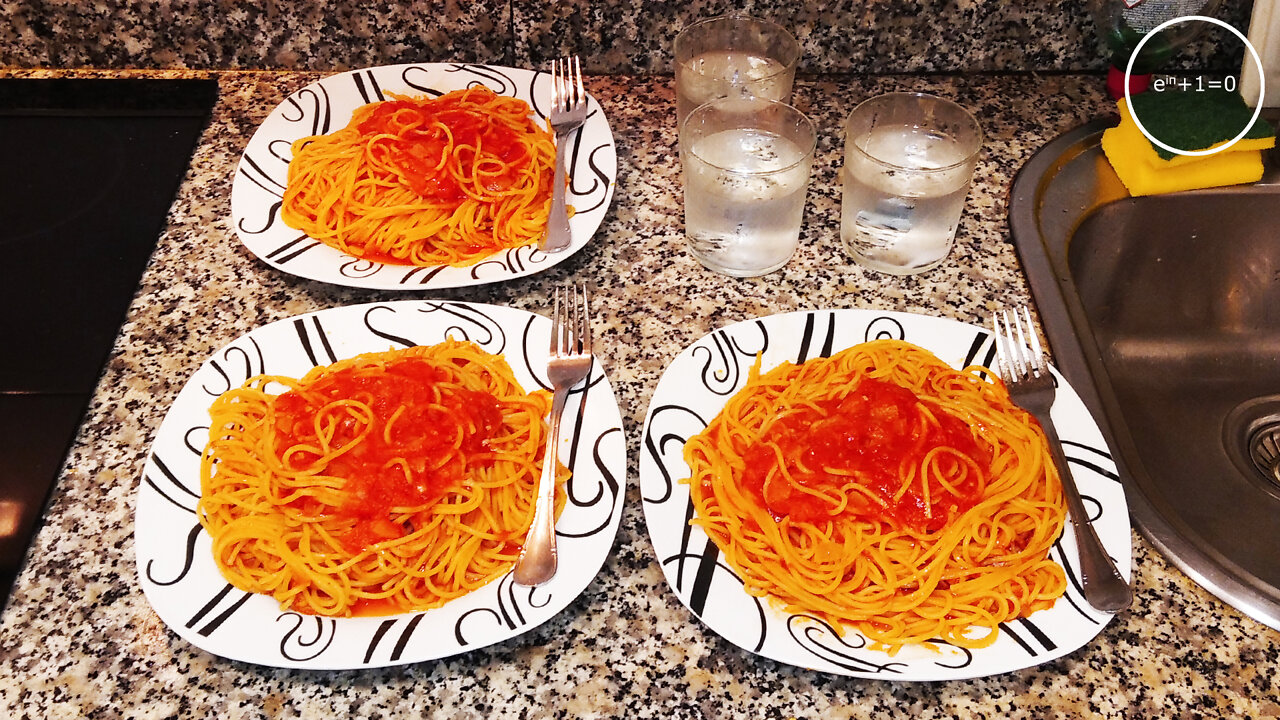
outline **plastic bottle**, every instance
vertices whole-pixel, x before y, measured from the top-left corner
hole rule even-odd
[[[1163,23],[1176,18],[1196,15],[1212,16],[1218,7],[1220,0],[1088,0],[1088,8],[1099,33],[1110,53],[1110,65],[1107,82],[1108,90],[1113,98],[1123,97],[1125,70],[1133,51],[1145,35]],[[1136,60],[1130,78],[1130,93],[1141,92],[1147,88],[1151,73],[1163,66],[1179,48],[1192,39],[1207,24],[1202,22],[1184,22],[1166,28],[1147,42]]]

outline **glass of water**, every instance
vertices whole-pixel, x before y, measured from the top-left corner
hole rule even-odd
[[[982,142],[981,127],[968,111],[951,101],[928,94],[899,92],[874,97],[858,105],[847,119],[840,236],[849,254],[863,267],[901,276],[923,272],[939,265],[951,250]]]
[[[677,128],[694,108],[710,100],[732,95],[755,96],[789,103],[800,54],[799,44],[791,33],[777,24],[741,14],[730,14],[701,20],[682,29],[674,41],[674,66],[677,102]]]
[[[777,270],[787,263],[797,248],[816,140],[815,126],[802,112],[782,102],[754,97],[727,97],[701,105],[688,116],[679,137],[685,189],[685,232],[692,254],[707,268],[730,276],[745,277],[761,275]]]

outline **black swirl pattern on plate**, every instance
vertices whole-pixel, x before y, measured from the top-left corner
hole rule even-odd
[[[612,428],[597,435],[592,444],[590,458],[599,475],[599,480],[593,481],[585,479],[576,473],[569,478],[566,489],[568,502],[580,509],[594,509],[595,524],[587,523],[583,529],[557,528],[556,536],[583,538],[595,536],[603,532],[612,520],[612,502],[623,490],[623,478],[617,476],[609,466],[603,450],[604,445],[614,437],[619,442],[624,442],[621,428]],[[575,430],[574,450],[572,455],[576,466],[577,446],[581,433],[582,424]]]
[[[344,278],[359,279],[371,278],[389,267],[381,263],[367,259],[348,256],[340,263],[339,272]],[[313,241],[308,247],[315,247],[321,243]]]
[[[198,484],[195,492],[185,484],[191,480],[179,478],[160,457],[154,455],[144,472],[143,482],[180,514],[195,516],[195,503],[199,500]],[[148,580],[162,587],[172,586],[182,581],[190,571],[195,559],[195,545],[203,527],[197,522],[191,521],[191,526],[180,546],[174,545],[171,549],[181,548],[181,554],[170,553],[164,558],[148,558],[142,565],[141,571]]]
[[[385,661],[389,664],[398,662],[404,656],[404,650],[411,640],[423,618],[424,613],[418,613],[406,616],[398,616],[383,620],[379,624],[365,650],[362,662],[367,665],[376,665],[382,651],[382,643],[385,638],[394,638],[390,650],[385,657]]]
[[[883,339],[906,340],[906,331],[899,319],[887,316],[883,316],[875,319],[868,323],[864,335],[864,341],[868,342]]]
[[[219,359],[211,360],[210,364],[214,373],[218,376],[219,382],[212,384],[206,383],[201,387],[209,397],[216,397],[229,390],[240,385],[244,380],[264,372],[265,364],[261,348],[250,338],[247,347],[233,345],[222,352]]]
[[[435,610],[381,618],[318,618],[280,610],[274,598],[242,592],[224,581],[213,564],[208,536],[196,519],[200,457],[208,435],[208,406],[216,396],[262,372],[299,376],[311,367],[366,352],[437,343],[448,338],[472,341],[492,353],[505,355],[510,365],[532,379],[526,390],[545,382],[545,362],[551,323],[545,318],[506,308],[446,301],[395,301],[327,310],[279,321],[250,332],[210,358],[188,382],[161,428],[140,482],[136,524],[139,574],[147,595],[166,624],[193,643],[227,657],[271,665],[320,668],[371,667],[444,657],[514,636],[539,624],[573,600],[586,586],[613,544],[625,495],[625,443],[615,401],[602,368],[594,365],[588,382],[571,394],[562,428],[573,433],[562,456],[574,473],[568,489],[570,501],[557,526],[563,556],[580,558],[561,573],[571,581],[532,589],[516,586],[509,576]],[[142,538],[154,529],[160,540]]]
[[[768,347],[768,336],[762,323],[759,327],[760,335],[759,342],[743,345],[740,339],[723,332],[713,333],[708,342],[694,346],[693,352],[702,359],[700,376],[703,386],[717,395],[729,396],[744,384],[749,370],[758,352],[764,352]]]
[[[337,625],[335,619],[308,615],[304,615],[294,612],[280,614],[279,621],[289,624],[281,638],[279,650],[281,656],[297,662],[303,662],[319,657],[330,647],[336,635]]]
[[[361,100],[362,104],[366,104],[385,101],[389,98],[383,93],[378,80],[376,74],[369,70],[359,70],[348,75],[355,87],[356,92]]]
[[[459,75],[467,79],[464,84],[465,87],[485,86],[499,95],[516,95],[517,84],[511,72],[507,69],[492,66],[474,65],[453,65],[445,72]]]
[[[683,447],[689,438],[706,428],[710,420],[701,416],[693,409],[679,405],[666,404],[650,409],[649,431],[643,436],[643,451],[654,463],[661,477],[660,492],[656,495],[643,495],[642,500],[647,503],[666,503],[671,497],[673,488],[677,478],[672,475],[683,462]],[[660,433],[653,430],[661,427]]]
[[[333,112],[332,103],[327,87],[322,84],[311,84],[286,99],[282,115],[287,122],[305,125],[310,122],[303,135],[320,135],[329,133],[333,128]]]
[[[188,478],[181,478],[169,468],[164,459],[158,456],[153,456],[149,469],[144,473],[144,482],[150,487],[161,497],[180,510],[194,514],[194,501],[199,499],[198,482],[195,491],[187,487]]]
[[[252,156],[246,155],[243,160],[238,172],[267,193],[281,199],[287,187],[277,179]],[[251,234],[258,234],[264,232],[273,225],[277,216],[281,203],[274,203],[269,209],[265,224],[257,228],[250,228],[242,218],[238,225],[239,231]],[[278,153],[277,145],[289,145],[280,141],[275,141],[268,144],[267,150],[274,161],[289,163],[289,158]]]
[[[145,576],[153,583],[159,586],[171,586],[183,580],[190,571],[195,559],[195,546],[202,527],[198,522],[191,527],[187,535],[183,556],[179,558],[180,562],[177,572],[173,574],[171,578],[167,579],[160,575],[156,557],[147,560],[144,570]],[[165,560],[174,560],[172,556]]]
[[[491,607],[479,607],[462,614],[455,621],[453,631],[455,640],[460,647],[467,647],[471,642],[467,631],[469,625],[486,620],[507,630],[514,631],[528,624],[525,609],[544,607],[551,601],[551,595],[543,588],[518,586],[509,574],[500,580],[495,604]]]
[[[534,269],[551,261],[556,256],[543,252],[535,243],[518,247],[506,249],[472,266],[469,272],[472,279],[487,282],[491,279],[503,279]]]
[[[793,640],[813,654],[835,665],[862,673],[881,674],[898,674],[906,667],[906,663],[894,661],[884,661],[884,653],[870,652],[871,642],[861,634],[846,632],[843,636],[830,624],[818,617],[803,613],[795,613],[786,618],[786,627]]]
[[[797,664],[855,676],[941,679],[980,676],[985,650],[973,651],[949,646],[932,657],[891,658],[870,648],[865,638],[851,630],[842,637],[828,625],[803,613],[769,612],[753,597],[759,620],[749,611],[719,606],[711,599],[746,595],[736,574],[725,564],[715,544],[689,523],[694,513],[687,489],[679,485],[690,474],[682,453],[686,440],[704,429],[720,407],[744,385],[757,351],[768,354],[762,372],[783,361],[797,362],[828,356],[860,342],[886,338],[901,339],[927,348],[938,345],[938,333],[946,337],[944,358],[958,366],[990,365],[996,349],[988,330],[923,316],[854,310],[807,311],[743,322],[710,333],[686,349],[668,369],[652,399],[641,442],[641,495],[651,535],[669,583],[680,600],[713,628],[746,649]],[[1071,586],[1054,610],[1060,620],[1072,615],[1073,626],[1094,629],[1068,631],[1044,622],[1038,614],[1004,624],[1007,671],[1062,654],[1062,649],[1085,633],[1091,638],[1104,621],[1084,603],[1079,591],[1077,559],[1058,542],[1050,555],[1065,568]],[[1064,435],[1069,459],[1080,474],[1116,483],[1114,465],[1094,426],[1095,442],[1073,437],[1072,427]],[[1094,519],[1106,514],[1107,506],[1093,496],[1085,501]],[[1121,513],[1127,529],[1127,515],[1122,502],[1113,506]]]

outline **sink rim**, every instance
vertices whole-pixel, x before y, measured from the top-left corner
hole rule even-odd
[[[1194,542],[1195,531],[1161,508],[1168,508],[1140,459],[1135,442],[1127,428],[1100,352],[1080,301],[1069,289],[1074,287],[1065,249],[1078,224],[1101,207],[1129,197],[1113,180],[1102,182],[1086,163],[1072,161],[1089,153],[1097,153],[1102,132],[1116,123],[1115,116],[1097,119],[1063,133],[1044,145],[1019,170],[1012,185],[1008,205],[1011,236],[1023,266],[1054,360],[1096,419],[1113,454],[1129,503],[1131,516],[1144,536],[1164,555],[1201,586],[1245,614],[1273,628],[1280,629],[1280,588],[1271,587],[1214,549]],[[1233,188],[1230,192],[1264,192],[1270,177],[1266,177],[1261,188]],[[1055,201],[1047,206],[1046,195]]]

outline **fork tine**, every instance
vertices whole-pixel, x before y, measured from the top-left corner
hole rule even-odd
[[[560,101],[559,110],[566,111],[572,107],[574,102],[573,93],[573,89],[570,63],[568,59],[562,59],[560,62],[560,86],[559,93]]]
[[[581,353],[588,355],[592,354],[592,343],[591,320],[587,290],[585,284],[581,286],[581,307],[582,321],[580,331],[580,337]]]
[[[1032,323],[1028,307],[1024,305],[1021,309],[1024,316],[1028,334],[1031,342],[1031,351],[1033,355],[1034,370],[1037,374],[1044,375],[1048,375],[1048,370],[1047,361],[1037,334]]]
[[[562,331],[560,350],[562,356],[572,355],[576,350],[576,322],[575,297],[572,288],[562,289],[563,294],[562,313],[561,321]]]
[[[580,333],[579,327],[580,321],[580,314],[576,289],[572,284],[564,289],[566,297],[566,308],[565,312],[566,326],[566,355],[577,355]]]
[[[992,313],[993,342],[995,346],[996,356],[996,371],[1000,378],[1006,381],[1011,380],[1010,371],[1004,339],[1004,335],[1000,322],[1000,311]]]
[[[552,61],[551,68],[552,81],[551,86],[551,107],[553,112],[560,110],[563,103],[562,76],[561,61],[557,59]]]
[[[586,95],[583,87],[579,56],[574,55],[572,59],[573,68],[572,77],[576,85],[573,105],[585,103]]]
[[[561,99],[560,110],[566,111],[573,107],[575,100],[572,73],[572,64],[569,58],[561,59],[561,69],[560,78],[561,86],[560,95]]]
[[[1016,381],[1021,378],[1024,372],[1021,351],[1016,339],[1016,331],[1008,310],[1004,308],[1001,312],[1003,323],[1003,329],[1001,335],[1002,342],[1006,358],[1006,366],[1009,381]]]
[[[560,292],[558,288],[553,295],[552,326],[550,336],[549,354],[553,357],[559,354],[559,338],[562,333],[562,326],[560,306],[561,302]]]
[[[1013,320],[1011,330],[1011,340],[1016,346],[1015,351],[1017,359],[1017,372],[1019,377],[1028,377],[1033,375],[1034,367],[1029,352],[1027,334],[1022,321],[1016,309],[1012,312]]]

